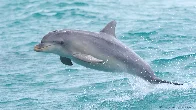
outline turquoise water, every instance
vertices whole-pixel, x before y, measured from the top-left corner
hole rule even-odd
[[[187,1],[183,0],[166,0],[162,1],[152,0],[106,0],[102,1],[98,0],[93,1],[89,0],[84,1],[78,0],[56,1],[52,0],[43,1],[39,0],[1,0],[0,3],[0,85],[0,109],[5,110],[58,110],[62,109],[67,110],[92,110],[96,109],[107,110],[140,110],[144,109],[149,110],[167,109],[178,110],[196,110],[196,18],[196,2],[192,0]],[[131,48],[151,65],[157,76],[163,79],[185,83],[183,86],[177,86],[165,84],[153,85],[129,74],[115,73],[110,73],[98,71],[86,68],[76,64],[72,66],[66,66],[61,63],[58,56],[53,54],[38,53],[33,51],[33,47],[41,40],[44,35],[53,30],[66,28],[71,29],[81,29],[96,32],[100,30],[111,20],[117,20],[116,34],[117,38]]]

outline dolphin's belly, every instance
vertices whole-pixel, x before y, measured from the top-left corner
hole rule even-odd
[[[71,60],[74,61],[74,62],[87,68],[89,68],[101,71],[110,72],[127,72],[127,68],[126,68],[125,64],[124,64],[116,59],[109,59],[105,61],[102,63],[89,63],[75,58]]]

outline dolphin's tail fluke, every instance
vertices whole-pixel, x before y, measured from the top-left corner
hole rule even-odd
[[[183,85],[183,84],[169,81],[158,79],[160,78],[156,78],[156,79],[149,81],[152,83],[156,84],[165,83],[177,85]]]

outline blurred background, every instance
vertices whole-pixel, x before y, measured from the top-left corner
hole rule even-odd
[[[118,110],[139,110],[144,109],[148,110],[167,109],[196,109],[196,30],[196,2],[193,0],[186,1],[182,0],[166,0],[162,1],[152,0],[55,0],[47,0],[43,1],[37,0],[1,0],[0,3],[0,109],[5,110],[56,110],[60,109],[69,110],[87,110],[91,109]],[[58,56],[53,54],[38,53],[33,51],[33,46],[40,42],[44,35],[51,31],[61,29],[74,29],[91,31],[96,32],[100,31],[106,24],[114,19],[117,22],[116,33],[117,38],[131,48],[145,60],[149,63],[157,76],[163,79],[177,82],[186,83],[182,86],[177,86],[165,84],[153,85],[134,76],[124,73],[110,73],[98,71],[86,68],[76,64],[72,66],[66,66],[61,63]]]

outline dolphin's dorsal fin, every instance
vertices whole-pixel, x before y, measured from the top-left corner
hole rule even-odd
[[[102,32],[113,36],[116,37],[115,34],[116,21],[112,21],[108,23],[100,32]]]

